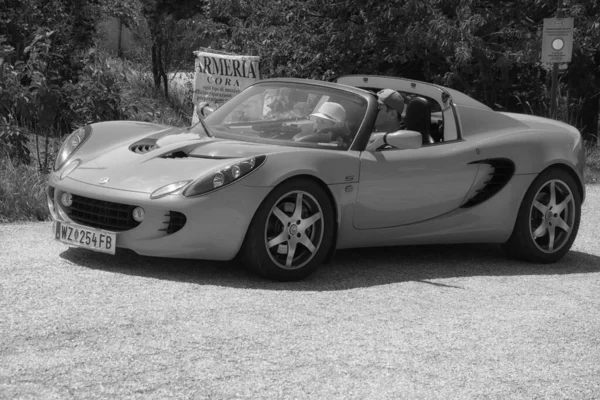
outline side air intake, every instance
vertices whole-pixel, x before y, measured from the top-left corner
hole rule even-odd
[[[175,158],[188,158],[188,154],[183,151],[179,150],[178,150],[168,153],[167,153],[161,156],[162,158],[166,158],[170,159]]]
[[[474,193],[460,208],[469,208],[479,204],[489,199],[499,192],[511,179],[515,171],[515,165],[511,160],[503,158],[495,158],[471,162],[470,164],[487,164],[491,166],[488,176],[486,177],[482,187],[478,188]]]
[[[162,224],[168,225],[164,228],[158,230],[163,231],[168,234],[172,234],[182,229],[186,223],[187,219],[185,215],[179,212],[173,211],[169,211],[169,213],[164,215],[169,219]]]

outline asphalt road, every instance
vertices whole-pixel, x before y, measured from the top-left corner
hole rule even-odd
[[[335,262],[322,268],[316,275],[300,283],[272,283],[261,280],[235,264],[145,258],[124,251],[114,257],[68,247],[52,240],[51,223],[0,225],[0,398],[217,398],[487,398],[549,398],[586,399],[600,397],[600,186],[589,186],[580,233],[571,252],[558,264],[546,266],[507,261],[497,246],[432,246],[339,251]]]

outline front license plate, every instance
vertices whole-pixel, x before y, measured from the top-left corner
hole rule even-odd
[[[85,248],[100,252],[106,253],[114,255],[116,248],[116,234],[111,232],[90,228],[80,226],[67,223],[60,221],[55,221],[55,239],[59,241],[67,244]]]

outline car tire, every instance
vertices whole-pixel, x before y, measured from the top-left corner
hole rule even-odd
[[[509,257],[536,263],[552,263],[562,259],[570,249],[577,235],[580,223],[581,213],[581,197],[576,183],[572,176],[562,169],[552,168],[543,172],[535,179],[526,193],[519,210],[513,233],[507,242],[502,245],[505,252]]]
[[[316,182],[305,179],[295,179],[281,184],[270,193],[256,212],[246,235],[240,256],[243,263],[252,270],[268,279],[278,281],[296,281],[304,279],[313,273],[324,261],[333,243],[334,223],[334,210],[329,197],[323,188]]]

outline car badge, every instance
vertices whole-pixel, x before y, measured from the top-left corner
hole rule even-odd
[[[99,179],[99,183],[101,184],[105,184],[109,181],[109,177],[103,177]]]

